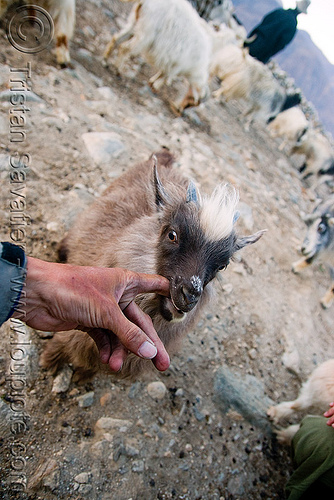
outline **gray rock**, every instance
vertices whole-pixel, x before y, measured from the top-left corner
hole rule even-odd
[[[271,435],[271,426],[266,414],[268,407],[275,403],[270,398],[265,395],[263,383],[255,377],[247,374],[235,372],[226,367],[222,367],[217,371],[214,382],[214,401],[219,406],[223,413],[227,413],[231,409],[235,410],[241,415],[250,423]]]
[[[59,469],[57,469],[45,477],[43,479],[43,483],[44,487],[48,488],[53,491],[57,490],[59,488],[60,482],[60,478],[61,474]]]
[[[137,457],[139,454],[139,450],[134,446],[128,443],[123,443],[122,439],[118,444],[114,443],[114,450],[111,456],[116,463],[120,458],[122,456],[129,458]]]
[[[140,394],[141,390],[141,385],[143,385],[139,382],[136,382],[131,385],[131,386],[128,393],[128,397],[131,399],[135,399]]]
[[[67,391],[70,385],[73,373],[73,370],[67,365],[65,365],[54,379],[52,390],[52,393],[58,394]]]
[[[92,477],[92,476],[91,472],[83,472],[74,477],[74,481],[80,484],[86,484],[90,482]]]
[[[12,414],[12,412],[8,404],[0,398],[0,436],[4,437],[12,435],[10,428],[10,421]]]
[[[86,408],[92,406],[94,402],[94,391],[91,391],[77,398],[77,399],[79,407],[84,408]]]
[[[89,153],[92,158],[97,165],[109,164],[113,159],[118,157],[125,148],[124,144],[122,143],[119,135],[115,133],[109,132],[90,132],[82,135],[82,138]]]
[[[25,93],[25,97],[27,102],[36,102],[40,103],[44,102],[43,99],[38,96],[38,95],[31,91]],[[10,90],[6,90],[1,92],[0,93],[0,101],[3,102],[10,102],[10,98],[12,97],[14,92]]]
[[[147,390],[148,394],[154,399],[161,400],[163,399],[167,391],[167,389],[164,383],[160,381],[156,381],[149,384],[148,383]]]
[[[137,473],[141,473],[144,472],[145,468],[145,464],[143,460],[134,460],[132,464],[132,471]]]
[[[108,101],[112,101],[117,99],[117,97],[115,93],[110,87],[104,86],[102,87],[97,88],[97,89],[98,92],[104,100]]]
[[[200,422],[204,420],[205,418],[205,414],[200,411],[197,407],[194,407],[193,409],[194,415],[197,421],[198,420]]]
[[[89,484],[81,484],[78,489],[77,491],[82,495],[86,495],[92,492],[93,486]]]
[[[95,431],[97,436],[102,434],[111,432],[117,430],[120,432],[125,432],[132,426],[132,422],[128,420],[117,419],[108,417],[102,417],[95,423]]]
[[[228,482],[227,487],[228,492],[232,495],[238,497],[243,497],[245,494],[245,489],[243,483],[243,479],[239,474],[235,474]]]
[[[95,442],[91,447],[91,453],[96,457],[101,457],[105,456],[108,452],[111,445],[111,442],[106,439],[102,439],[102,440]]]

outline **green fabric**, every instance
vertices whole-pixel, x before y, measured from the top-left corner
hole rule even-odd
[[[293,438],[292,445],[292,452],[295,469],[286,486],[286,492],[288,500],[299,500],[307,490],[315,483],[323,485],[334,492],[334,429],[326,424],[327,420],[323,417],[307,416],[302,420],[300,428]]]

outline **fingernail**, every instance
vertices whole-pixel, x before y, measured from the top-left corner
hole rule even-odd
[[[145,341],[140,347],[138,351],[138,354],[142,357],[147,359],[151,359],[155,357],[157,353],[157,349],[154,345],[147,341]]]

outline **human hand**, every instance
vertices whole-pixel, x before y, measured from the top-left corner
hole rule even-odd
[[[169,281],[159,275],[146,275],[118,268],[101,268],[52,263],[29,257],[27,263],[27,274],[24,293],[20,302],[25,304],[13,314],[31,327],[41,330],[61,331],[75,329],[86,331],[94,340],[99,350],[102,363],[108,364],[113,371],[119,371],[129,351],[143,358],[152,359],[157,369],[161,371],[166,370],[170,363],[168,354],[154,328],[150,317],[144,313],[134,301],[135,297],[140,293],[153,292],[169,296]]]
[[[329,419],[326,423],[328,424],[326,425],[332,426],[334,429],[334,402],[330,403],[330,409],[325,412],[324,415],[326,418],[330,418]]]

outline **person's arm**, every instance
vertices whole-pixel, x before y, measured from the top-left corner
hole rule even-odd
[[[334,402],[330,403],[330,408],[324,414],[325,417],[328,418],[327,425],[332,426],[334,429]]]
[[[94,340],[99,350],[101,361],[109,365],[113,371],[119,371],[129,351],[143,358],[152,359],[157,369],[162,371],[167,369],[170,363],[168,353],[154,328],[150,317],[142,311],[134,301],[137,294],[153,292],[169,296],[169,283],[167,279],[157,275],[146,275],[118,268],[101,268],[52,263],[29,257],[28,256],[24,270],[23,281],[26,272],[26,279],[18,303],[19,293],[15,298],[15,312],[12,306],[10,314],[23,321],[29,326],[38,330],[51,331],[61,331],[75,329],[86,331]],[[8,310],[4,319],[8,319]]]

